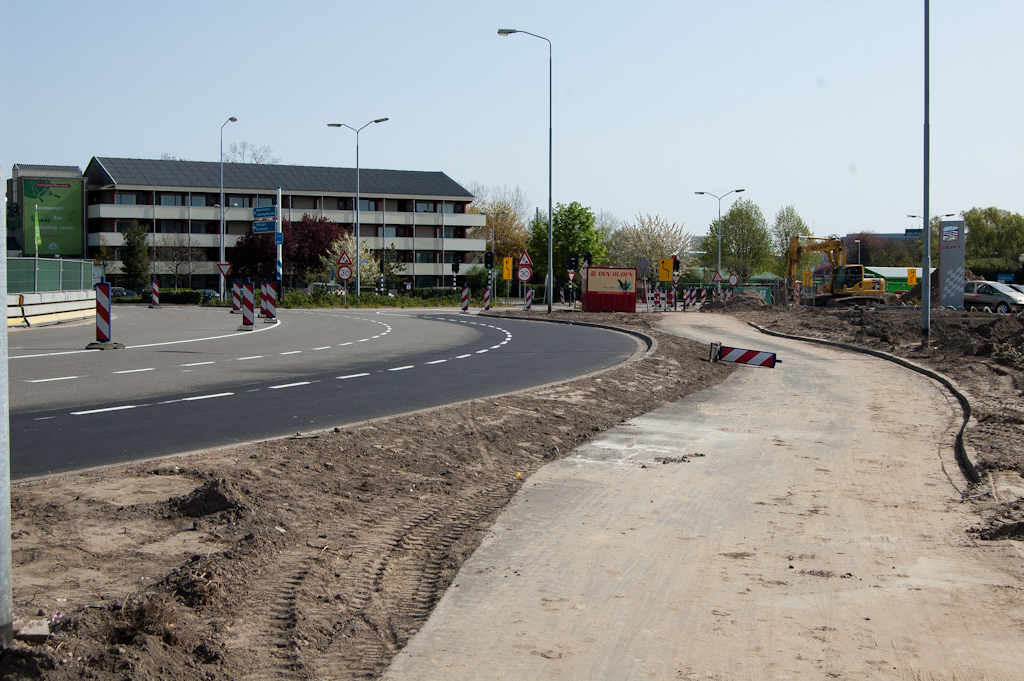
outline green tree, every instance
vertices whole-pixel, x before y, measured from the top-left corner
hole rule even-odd
[[[811,236],[811,231],[793,205],[788,205],[779,209],[775,216],[775,221],[771,229],[771,236],[776,258],[774,272],[780,276],[784,276],[787,253],[793,236],[804,237]],[[809,254],[801,258],[801,269],[810,269],[811,260]]]
[[[962,213],[966,227],[965,256],[968,260],[975,259],[998,258],[1016,261],[1019,255],[1024,252],[1024,216],[994,207],[984,209],[974,208]]]
[[[122,248],[122,277],[121,281],[126,288],[138,291],[144,291],[149,285],[151,264],[148,241],[148,228],[134,220],[124,235],[124,244]]]
[[[554,212],[552,224],[555,287],[561,281],[567,281],[567,269],[564,264],[570,253],[576,253],[580,260],[581,266],[584,253],[590,251],[595,265],[604,261],[605,250],[601,233],[596,227],[594,214],[589,207],[585,207],[576,201],[566,205],[558,203]],[[547,216],[538,213],[533,222],[527,248],[534,265],[534,272],[544,277],[547,271],[548,231]]]
[[[762,272],[769,271],[775,263],[774,252],[771,235],[765,219],[759,207],[750,200],[741,199],[733,203],[728,213],[721,218],[722,252],[721,260],[724,269],[730,270],[743,278]],[[718,250],[719,219],[711,221],[708,233],[703,239],[704,249],[701,261],[704,266],[713,270],[717,266]]]

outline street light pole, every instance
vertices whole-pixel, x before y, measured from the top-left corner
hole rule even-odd
[[[359,135],[360,131],[372,124],[385,122],[390,119],[386,118],[375,119],[365,124],[358,128],[355,128],[347,124],[339,123],[328,124],[328,127],[339,128],[343,127],[352,130],[356,133],[356,173],[357,181],[356,185],[355,210],[356,276],[356,295],[358,296],[360,292],[360,262],[361,258],[360,253],[360,176],[359,153]]]
[[[223,159],[223,132],[224,128],[228,123],[237,122],[237,117],[229,117],[220,128],[220,190],[219,205],[220,209],[219,232],[219,264],[225,263],[225,221],[224,198]],[[226,295],[226,277],[222,270],[220,278],[220,292],[221,300],[224,300]]]
[[[742,193],[746,189],[735,189],[718,196],[709,192],[700,191],[696,191],[695,194],[700,195],[708,195],[718,199],[718,246],[717,273],[721,276],[722,265],[721,261],[722,239],[721,206],[721,199],[733,193]],[[719,289],[721,289],[721,282],[718,282]]]
[[[548,215],[548,266],[546,290],[547,308],[548,313],[552,312],[553,290],[553,217],[552,194],[552,175],[553,105],[552,91],[553,85],[553,65],[552,44],[550,40],[542,36],[525,31],[514,29],[498,29],[498,36],[506,36],[516,33],[522,33],[548,42],[549,46],[549,192]]]
[[[858,257],[857,264],[860,265],[862,264],[861,257],[861,242],[859,239],[855,239],[855,243],[857,244],[858,248]]]

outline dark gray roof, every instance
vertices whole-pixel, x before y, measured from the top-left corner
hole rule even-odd
[[[182,187],[220,189],[220,163],[214,162],[134,159],[93,157],[85,171],[91,185],[120,185],[142,187]],[[354,194],[356,190],[356,169],[341,168],[234,163],[223,163],[225,190],[249,190],[272,193],[280,185],[284,192],[313,192]],[[473,195],[443,172],[363,169],[359,171],[360,194],[430,196],[472,199]]]

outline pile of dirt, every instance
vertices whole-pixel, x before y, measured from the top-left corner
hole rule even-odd
[[[733,313],[759,309],[766,306],[767,304],[761,294],[756,291],[747,290],[739,292],[735,296],[728,300],[722,301],[714,301],[705,305],[704,309],[708,311],[724,310]]]
[[[499,513],[534,470],[619,423],[725,379],[732,367],[705,362],[705,347],[651,329],[652,315],[589,315],[556,313],[551,316],[573,322],[609,323],[651,335],[657,348],[649,357],[596,375],[544,388],[291,438],[179,457],[159,464],[141,464],[17,485],[12,489],[15,611],[47,620],[51,633],[45,645],[20,644],[0,654],[0,675],[5,679],[244,679],[375,678],[420,627],[466,558],[473,552]]]

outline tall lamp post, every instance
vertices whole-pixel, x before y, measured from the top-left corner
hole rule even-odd
[[[225,263],[225,218],[224,195],[223,162],[223,131],[225,126],[229,123],[237,122],[237,117],[229,117],[220,128],[220,193],[219,202],[220,210],[219,233],[219,263]],[[222,300],[225,299],[226,291],[226,277],[221,271],[220,282],[220,295]]]
[[[356,274],[356,295],[359,296],[361,283],[360,278],[360,203],[360,177],[359,154],[359,135],[360,131],[372,124],[386,122],[389,118],[385,117],[370,121],[358,128],[342,123],[334,123],[328,124],[328,127],[337,128],[347,128],[356,132],[356,177],[357,181],[356,185],[355,212]]]
[[[506,36],[517,33],[525,34],[548,42],[549,46],[549,193],[548,216],[548,267],[546,288],[547,310],[550,314],[552,310],[553,290],[553,219],[552,196],[552,84],[552,44],[550,40],[542,36],[525,31],[514,29],[498,29],[498,36]]]
[[[700,191],[696,191],[695,194],[700,195],[708,195],[718,199],[718,248],[717,271],[720,277],[721,275],[722,265],[721,261],[722,239],[721,206],[721,199],[733,193],[742,193],[746,189],[735,189],[719,196],[708,192]],[[721,282],[719,282],[719,290],[721,287]]]
[[[857,245],[858,251],[858,255],[857,264],[860,265],[862,264],[861,257],[861,240],[857,239],[854,240]]]

